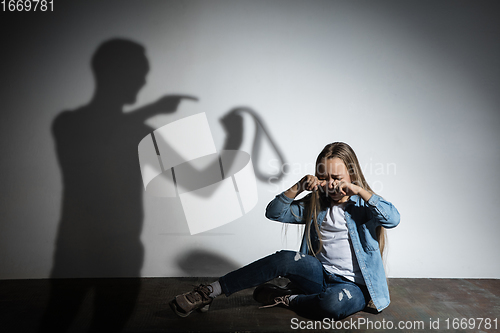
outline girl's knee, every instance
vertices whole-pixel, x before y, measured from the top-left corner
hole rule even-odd
[[[333,318],[334,320],[338,320],[342,319],[363,309],[365,304],[365,300],[363,296],[356,293],[352,294],[348,289],[335,290],[337,291],[326,292],[321,295],[318,300],[319,304],[318,304],[322,311],[324,317]]]
[[[273,254],[281,260],[288,262],[293,263],[305,258],[307,256],[297,251],[285,250],[280,250]]]
[[[295,262],[304,261],[309,262],[312,260],[317,261],[317,259],[315,258],[297,251],[285,250],[280,250],[275,253],[275,255],[276,255],[283,258],[283,260],[287,260]]]
[[[294,270],[308,270],[316,272],[317,271],[322,274],[323,270],[322,265],[317,258],[307,255],[301,253],[296,251],[282,250],[275,253],[276,259],[282,264],[288,267],[292,273]]]

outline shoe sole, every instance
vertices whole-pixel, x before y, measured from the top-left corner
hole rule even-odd
[[[182,317],[184,318],[190,315],[193,311],[193,310],[189,312],[185,313],[186,312],[180,312],[177,307],[177,305],[174,298],[174,300],[170,301],[169,304],[170,308],[174,311],[174,313],[180,317]]]
[[[198,312],[203,313],[207,312],[209,309],[211,304],[208,304],[202,307],[197,309]]]
[[[174,312],[175,314],[183,318],[184,318],[190,315],[194,310],[192,310],[189,312],[182,312],[179,310],[175,301],[175,299],[174,299],[168,303],[170,307]],[[203,313],[207,312],[209,309],[211,304],[208,304],[204,306],[195,310],[199,312],[202,313]]]

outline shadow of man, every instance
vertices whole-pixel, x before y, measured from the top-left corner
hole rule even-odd
[[[129,113],[123,113],[123,105],[134,104],[138,93],[145,84],[149,66],[144,47],[132,41],[121,39],[112,39],[101,44],[94,54],[91,63],[96,85],[93,97],[89,103],[73,111],[64,111],[57,116],[51,126],[63,179],[62,207],[51,276],[51,292],[49,302],[40,327],[42,332],[63,332],[70,328],[85,299],[93,291],[93,314],[90,326],[90,332],[117,332],[122,330],[134,310],[140,287],[140,273],[143,263],[144,250],[140,238],[143,220],[142,194],[143,186],[137,158],[137,143],[152,130],[143,122],[148,118],[157,114],[174,112],[183,98],[197,100],[193,97],[177,95],[165,96],[154,103]],[[118,283],[114,280],[98,278],[128,277]],[[67,278],[81,278],[76,280]]]

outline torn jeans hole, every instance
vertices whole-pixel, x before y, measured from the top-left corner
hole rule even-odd
[[[350,298],[351,300],[352,296],[350,292],[348,292],[350,291],[344,288],[339,294],[339,301],[342,301],[344,293],[343,295],[344,292],[349,300]]]

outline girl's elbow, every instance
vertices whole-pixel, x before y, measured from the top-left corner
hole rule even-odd
[[[265,217],[268,219],[275,221],[277,221],[279,218],[279,214],[277,215],[276,213],[269,209],[266,209],[265,213]]]
[[[387,226],[384,227],[391,229],[389,228],[394,228],[399,225],[400,221],[400,215],[398,211],[396,209],[396,211],[392,213],[390,218],[387,222]]]

